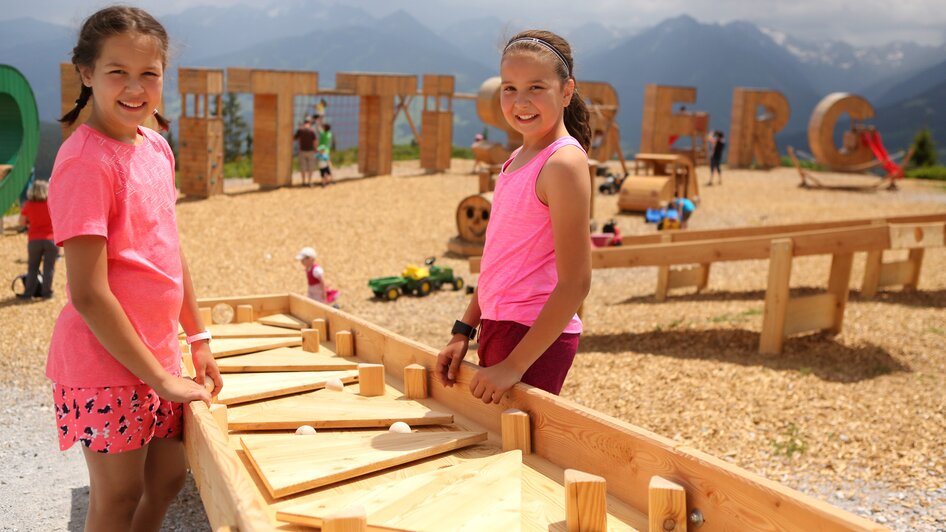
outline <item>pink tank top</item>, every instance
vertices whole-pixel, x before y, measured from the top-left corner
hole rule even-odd
[[[547,161],[556,150],[567,145],[582,147],[571,135],[557,139],[519,169],[507,173],[506,169],[519,152],[514,152],[498,177],[493,197],[477,289],[477,296],[483,319],[517,322],[532,327],[558,281],[552,227],[549,209],[535,194],[536,179]],[[583,325],[576,314],[564,329],[565,333],[580,333]]]

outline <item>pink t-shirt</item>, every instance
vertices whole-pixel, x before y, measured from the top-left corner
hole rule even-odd
[[[48,203],[57,245],[79,235],[97,235],[107,238],[107,262],[109,287],[118,300],[140,338],[167,371],[180,374],[180,350],[177,334],[183,295],[183,277],[175,210],[176,196],[173,155],[166,141],[155,131],[142,127],[138,131],[144,138],[139,145],[124,144],[82,124],[62,145],[58,153],[50,182]],[[55,324],[48,355],[46,375],[56,383],[73,387],[101,387],[139,384],[143,382],[129,371],[103,347],[73,306],[70,295]]]
[[[535,190],[537,177],[551,155],[564,145],[581,147],[576,139],[566,136],[556,140],[517,170],[507,173],[506,169],[518,153],[518,149],[504,165],[496,183],[481,264],[481,271],[477,287],[477,294],[482,319],[514,321],[532,327],[558,281],[553,234],[549,209],[537,196]],[[576,314],[562,332],[580,333],[583,325]]]

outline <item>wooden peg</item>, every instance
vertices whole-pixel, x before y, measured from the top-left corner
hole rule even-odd
[[[521,450],[523,454],[527,454],[531,453],[530,417],[526,412],[516,409],[509,409],[502,413],[501,418],[501,423],[502,445],[503,451]]]
[[[411,364],[404,367],[404,382],[405,396],[409,399],[420,399],[427,398],[428,394],[427,374],[427,370],[424,366],[417,364]]]
[[[202,323],[206,326],[213,324],[212,311],[210,307],[200,307],[199,310],[200,316]]]
[[[385,369],[383,365],[379,364],[363,364],[358,364],[360,394],[367,397],[380,396],[384,395],[385,391]]]
[[[686,496],[684,488],[680,485],[655,475],[650,479],[648,497],[648,517],[650,530],[673,532],[687,532]]]
[[[335,334],[336,354],[339,356],[355,356],[353,341],[353,334],[349,331],[340,331]]]
[[[323,518],[321,528],[322,532],[367,532],[367,521],[366,512],[363,506],[357,505],[353,505],[341,511]]]
[[[319,330],[306,328],[301,330],[302,338],[302,347],[305,352],[319,352],[320,348],[321,338]]]
[[[604,478],[573,469],[566,469],[564,474],[565,480],[566,502],[566,527],[569,532],[604,532],[607,528],[607,515],[606,482]]]
[[[311,328],[319,331],[320,337],[322,339],[328,339],[328,334],[327,323],[325,319],[317,318],[312,320],[311,324]]]
[[[212,404],[209,408],[209,410],[225,438],[228,440],[229,431],[228,427],[227,406],[223,404]]]
[[[252,305],[247,304],[237,305],[236,320],[237,323],[246,323],[254,321],[254,310]]]

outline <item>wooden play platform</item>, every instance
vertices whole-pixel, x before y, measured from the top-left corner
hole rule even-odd
[[[701,230],[668,231],[657,234],[623,238],[623,246],[592,249],[592,267],[596,269],[658,266],[656,299],[665,300],[670,289],[688,287],[702,290],[708,285],[710,266],[715,262],[769,259],[769,271],[759,351],[766,353],[780,353],[785,337],[794,334],[821,331],[840,334],[849,292],[849,284],[854,253],[867,252],[867,260],[861,294],[872,298],[880,287],[901,286],[908,291],[917,287],[925,249],[946,246],[946,213],[783,225]],[[792,258],[816,255],[832,255],[826,291],[817,295],[789,298]],[[884,262],[884,252],[895,250],[909,250],[907,259]],[[479,272],[479,257],[470,258],[471,273]]]
[[[519,383],[498,405],[486,405],[470,396],[467,386],[477,367],[465,362],[455,387],[444,389],[433,375],[436,351],[347,314],[293,294],[200,300],[205,315],[236,317],[243,323],[210,325],[213,333],[263,321],[285,324],[303,346],[268,348],[261,339],[236,338],[261,351],[220,358],[220,362],[255,354],[267,359],[267,373],[225,374],[225,388],[239,388],[242,396],[228,405],[192,403],[185,410],[185,446],[188,460],[213,530],[301,530],[315,526],[325,530],[673,530],[884,530],[875,524],[658,435]],[[309,354],[357,367],[354,371],[333,366],[320,377],[311,375]],[[401,432],[385,430],[395,420],[409,423],[409,430]],[[307,382],[316,388],[299,393],[290,380]],[[294,434],[300,424],[315,427],[316,434]],[[341,386],[328,375],[358,382]],[[264,400],[251,399],[252,393],[276,394]],[[294,328],[300,321],[309,327]]]

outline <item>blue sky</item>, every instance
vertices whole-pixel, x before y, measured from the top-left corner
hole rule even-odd
[[[881,44],[896,40],[904,40],[930,45],[940,45],[946,42],[946,4],[940,0],[658,0],[450,0],[337,0],[350,5],[355,5],[380,16],[396,9],[403,9],[428,24],[444,21],[449,22],[482,16],[493,16],[506,20],[553,28],[566,28],[594,20],[610,27],[632,30],[652,25],[666,18],[686,13],[703,22],[728,22],[734,20],[745,20],[809,40],[836,39],[858,45]],[[91,0],[5,0],[0,20],[26,16],[76,27],[86,15],[110,2]],[[178,12],[196,5],[226,6],[241,3],[260,5],[265,3],[234,0],[140,0],[128,2],[146,8],[157,16]],[[276,9],[284,5],[311,5],[315,10],[322,3],[334,0],[270,0],[267,4]]]

